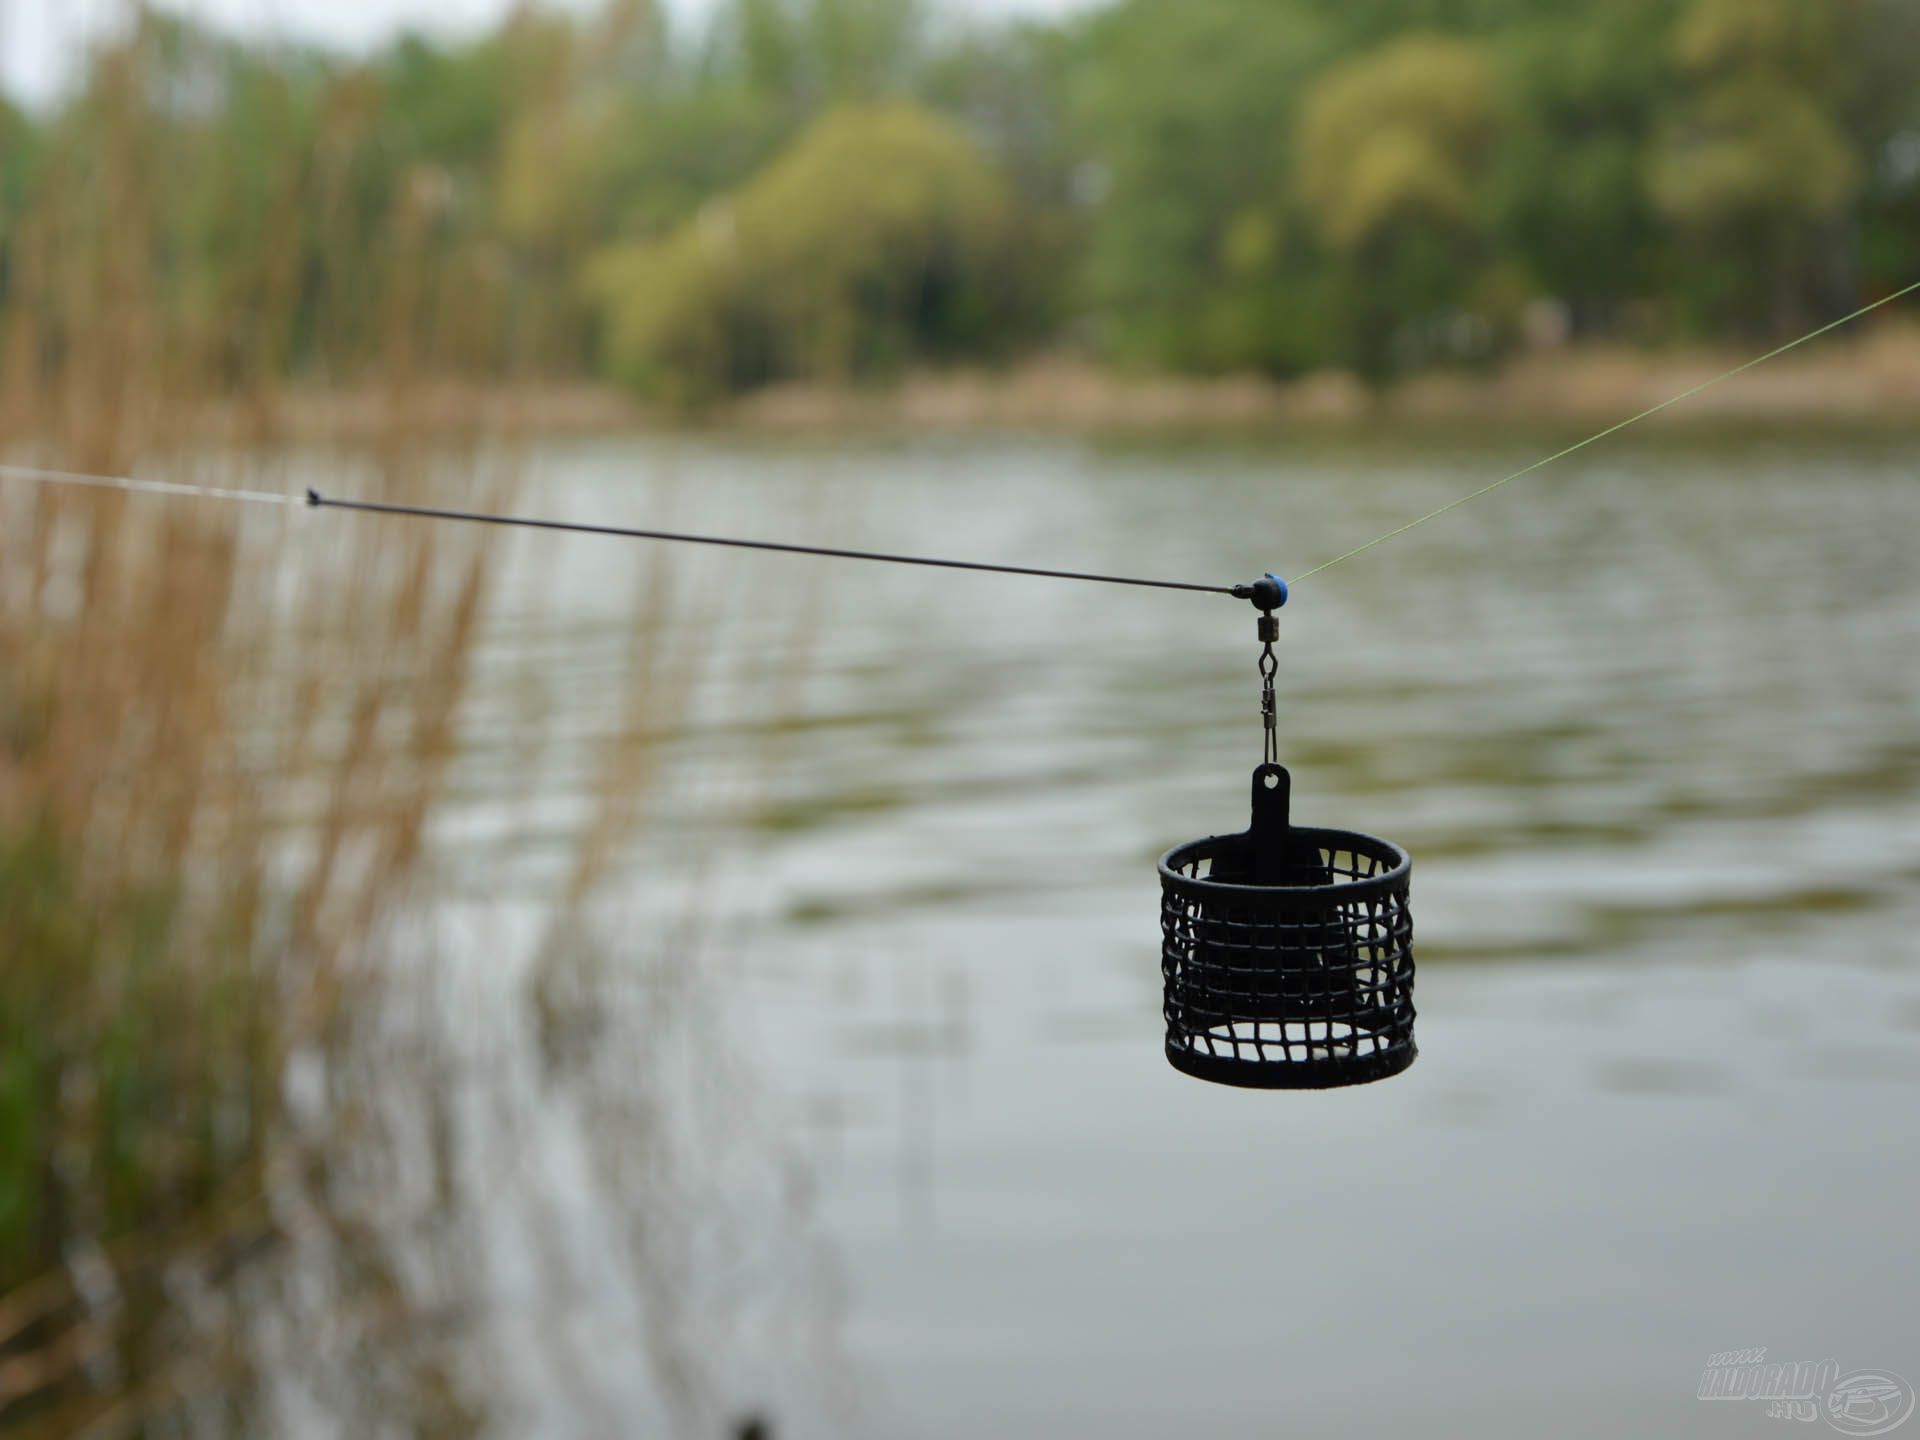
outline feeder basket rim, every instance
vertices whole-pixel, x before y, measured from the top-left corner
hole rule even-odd
[[[1225,842],[1250,841],[1251,831],[1222,833],[1170,847],[1159,859],[1158,868],[1162,882],[1184,891],[1228,897],[1348,898],[1374,890],[1388,890],[1405,883],[1411,872],[1411,854],[1394,842],[1363,832],[1317,827],[1293,827],[1292,834],[1312,844],[1335,850],[1357,848],[1352,842],[1373,847],[1394,858],[1391,868],[1377,874],[1313,886],[1282,886],[1241,884],[1185,875],[1173,868],[1174,857]]]
[[[1418,1052],[1411,1035],[1411,1018],[1405,1042],[1367,1055],[1331,1060],[1249,1060],[1206,1052],[1169,1040],[1163,1049],[1172,1068],[1199,1079],[1247,1089],[1328,1089],[1368,1083],[1401,1073],[1413,1064]]]

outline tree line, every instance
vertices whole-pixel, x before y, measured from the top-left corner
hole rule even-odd
[[[354,382],[398,365],[489,376],[609,374],[664,400],[691,404],[785,378],[845,380],[1064,347],[1119,364],[1201,373],[1345,368],[1378,379],[1437,364],[1481,364],[1533,339],[1759,338],[1783,333],[1920,277],[1920,6],[1895,0],[1124,0],[1059,23],[966,24],[919,0],[728,0],[698,29],[677,29],[647,0],[618,0],[589,19],[522,10],[492,34],[454,44],[407,36],[363,58],[241,41],[156,10],[92,57],[81,84],[41,113],[0,105],[0,363],[31,367],[73,345],[122,284],[140,290],[153,328],[217,373]]]

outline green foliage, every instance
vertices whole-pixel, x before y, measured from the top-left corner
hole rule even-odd
[[[1299,127],[1299,195],[1336,262],[1348,307],[1349,356],[1363,373],[1377,377],[1390,368],[1394,338],[1435,309],[1463,296],[1486,249],[1489,210],[1486,194],[1487,156],[1497,125],[1487,57],[1474,42],[1435,36],[1411,36],[1333,66],[1307,97]]]
[[[1335,26],[1290,0],[1191,0],[1176,6],[1153,0],[1126,0],[1094,20],[1067,70],[1078,143],[1088,158],[1081,169],[1083,200],[1096,211],[1089,227],[1085,298],[1107,349],[1123,358],[1202,370],[1268,362],[1287,368],[1262,337],[1277,335],[1273,348],[1286,355],[1292,337],[1253,318],[1263,313],[1284,321],[1313,279],[1297,272],[1303,240],[1288,209],[1293,124],[1301,93],[1340,46]]]
[[[1859,8],[1849,0],[1823,0],[1818,5],[1802,0],[1696,0],[1675,32],[1672,52],[1687,72],[1707,80],[1740,79],[1760,70],[1809,84],[1831,83],[1840,72],[1836,43],[1849,11]]]
[[[237,375],[271,367],[351,381],[390,364],[570,375],[608,361],[656,394],[708,395],[783,375],[862,375],[1003,340],[1078,345],[1119,362],[1204,372],[1354,366],[1373,373],[1470,356],[1447,336],[1501,336],[1536,297],[1559,301],[1579,334],[1781,331],[1920,272],[1920,8],[1906,0],[1115,0],[1061,23],[937,24],[930,0],[721,0],[698,29],[672,27],[646,0],[618,0],[594,18],[523,8],[496,33],[451,45],[410,36],[365,61],[236,43],[183,20],[147,14],[129,46],[103,50],[87,85],[59,111],[32,121],[0,109],[0,307],[19,303],[32,214],[55,247],[114,228],[95,180],[118,164],[151,210],[170,328],[198,335]],[[891,213],[857,170],[798,169],[823,117],[852,106],[935,117],[971,149],[905,138],[882,158],[886,187],[939,211],[937,183],[917,188],[904,169],[925,162],[994,222],[954,218],[954,255],[883,257],[858,237]],[[105,139],[130,106],[140,111],[138,154],[114,154]],[[248,318],[290,293],[293,319],[269,333]],[[791,222],[754,198],[786,175]],[[395,318],[462,343],[427,335],[394,354]],[[434,278],[426,287],[397,282],[397,257]],[[918,264],[926,284],[919,312],[901,298]]]
[[[1582,334],[1623,324],[1780,331],[1857,298],[1861,268],[1891,287],[1920,264],[1920,182],[1863,190],[1863,177],[1906,176],[1904,134],[1920,130],[1920,16],[1899,0],[1360,0],[1199,0],[1179,7],[1125,0],[1089,23],[1070,73],[1082,147],[1102,188],[1087,224],[1084,306],[1111,355],[1197,370],[1249,365],[1279,371],[1346,363],[1374,373],[1457,354],[1451,335],[1501,336],[1533,295],[1559,299]],[[1891,142],[1894,152],[1875,169],[1867,159]]]
[[[1749,226],[1824,222],[1839,215],[1859,184],[1859,168],[1835,123],[1804,92],[1756,79],[1729,82],[1712,90],[1689,110],[1684,129],[1669,136],[1654,163],[1650,181],[1657,204],[1684,227],[1710,233],[1717,239],[1734,239]]]
[[[0,311],[6,306],[12,275],[11,240],[31,182],[38,146],[38,137],[34,126],[24,113],[0,96]]]
[[[646,390],[684,402],[784,376],[842,378],[884,372],[913,360],[977,353],[991,343],[1005,314],[1004,265],[1011,259],[1012,215],[1006,186],[971,143],[951,126],[916,108],[899,103],[838,109],[819,121],[762,173],[659,242],[611,249],[592,265],[589,286],[605,307],[607,353],[617,373]]]
[[[708,78],[726,77],[757,94],[779,97],[797,107],[880,97],[906,86],[918,56],[924,19],[920,0],[725,0],[714,26],[706,59]]]
[[[1545,293],[1564,300],[1581,330],[1603,330],[1624,305],[1652,294],[1660,261],[1661,222],[1644,184],[1644,160],[1658,108],[1671,82],[1661,51],[1679,10],[1680,0],[1617,0],[1610,5],[1569,7],[1518,26],[1504,36],[1494,55],[1509,120],[1493,158],[1494,228],[1502,247]]]
[[[1864,158],[1867,174],[1857,218],[1860,238],[1859,263],[1863,287],[1881,295],[1897,287],[1913,273],[1920,250],[1920,88],[1913,79],[1920,52],[1920,7],[1907,0],[1868,0],[1848,50],[1854,69],[1855,96],[1848,122],[1854,153]]]
[[[1475,190],[1494,125],[1487,61],[1478,48],[1466,42],[1436,37],[1411,37],[1330,69],[1309,94],[1301,124],[1299,193],[1331,247],[1345,255],[1392,247],[1396,233],[1411,226],[1467,236],[1480,230],[1483,218]]]
[[[1700,313],[1717,325],[1761,330],[1798,324],[1835,240],[1829,232],[1858,193],[1863,171],[1844,129],[1838,88],[1848,5],[1810,4],[1805,0],[1695,0],[1672,38],[1672,53],[1686,90],[1665,121],[1649,162],[1649,189],[1659,209],[1675,225],[1693,267],[1691,294]]]
[[[0,1294],[33,1279],[77,1236],[112,1237],[171,1225],[200,1210],[257,1157],[262,1096],[273,1084],[267,1001],[245,964],[186,966],[168,961],[175,907],[165,894],[89,895],[51,828],[41,825],[0,837],[0,951],[9,957],[6,986],[0,988]]]
[[[387,100],[400,120],[405,145],[418,154],[433,156],[440,164],[472,172],[483,171],[498,147],[510,110],[514,64],[508,36],[502,33],[470,46],[443,49],[416,35],[404,35],[393,47],[383,67]],[[511,38],[524,38],[524,30]]]
[[[0,96],[0,227],[4,227],[15,214],[23,201],[31,173],[37,146],[37,130],[29,116]]]

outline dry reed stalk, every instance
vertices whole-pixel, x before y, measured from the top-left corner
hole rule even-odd
[[[447,1319],[402,1273],[354,1176],[418,1160],[446,1187],[454,1061],[432,1053],[382,1056],[382,1069],[354,1071],[395,992],[379,969],[382,935],[415,901],[451,776],[498,558],[491,531],[345,522],[302,545],[279,516],[89,492],[0,490],[0,1074],[31,1070],[41,1088],[23,1144],[10,1141],[0,1084],[0,1414],[24,1433],[135,1433],[162,1412],[243,1414],[252,1354],[237,1318],[219,1340],[175,1313],[179,1290],[238,1291],[261,1264],[325,1236],[344,1288],[330,1321],[383,1353],[381,1385],[455,1431],[475,1425],[467,1381],[435,1343]],[[511,422],[451,448],[423,400],[447,377],[497,366],[507,347],[483,302],[494,260],[463,243],[433,176],[400,173],[373,222],[366,211],[369,159],[380,147],[381,96],[351,70],[325,82],[313,152],[273,179],[264,217],[195,166],[199,139],[166,115],[149,31],[101,57],[90,86],[90,127],[58,141],[49,185],[15,231],[16,302],[0,312],[0,451],[111,474],[136,469],[220,483],[284,484],[307,456],[283,449],[282,396],[302,325],[323,377],[380,387],[380,420],[353,459],[359,489],[387,498],[505,506],[519,477]],[[681,1189],[725,1126],[725,1066],[717,1059],[686,1134],[663,1124],[664,1045],[634,1075],[622,1053],[583,1043],[570,1063],[593,1083],[581,1106],[614,1145],[595,1171],[633,1220],[624,1247],[664,1385],[690,1415],[718,1367],[713,1330],[685,1321],[698,1281],[685,1237],[712,1229],[711,1206]],[[563,886],[555,934],[593,902],[644,814],[660,751],[697,677],[652,643],[669,607],[662,566],[639,592],[622,717],[602,748],[596,805]],[[248,256],[194,304],[179,293],[161,188],[186,178],[213,186],[212,213],[253,226]],[[629,1035],[719,1024],[689,966],[653,995],[622,994]],[[241,415],[245,453],[202,449],[200,419],[216,408]],[[437,1138],[424,1158],[388,1104],[397,1089]],[[324,1077],[319,1118],[290,1083],[301,1066]],[[528,1123],[522,1098],[491,1098],[502,1128]],[[30,1196],[28,1222],[8,1228],[7,1194]],[[546,83],[528,103],[560,105],[566,87]]]
[[[86,1409],[104,1374],[138,1390],[168,1353],[161,1274],[191,1260],[185,1239],[228,1186],[259,1196],[274,1147],[297,1143],[283,1114],[282,1073],[290,1055],[331,1048],[377,988],[368,966],[375,936],[411,893],[428,820],[444,787],[492,564],[483,535],[444,539],[427,529],[355,532],[333,578],[347,584],[303,605],[297,624],[340,668],[296,680],[293,723],[277,736],[257,734],[263,668],[286,643],[288,617],[261,595],[292,558],[285,532],[244,531],[230,511],[102,492],[0,491],[0,951],[0,1072],[30,1087],[14,1131],[0,1130],[0,1217],[18,1211],[0,1230],[0,1411],[19,1424]],[[195,415],[215,400],[242,405],[251,439],[271,440],[302,276],[288,230],[306,205],[340,203],[326,161],[281,180],[258,254],[206,308],[186,309],[171,291],[158,195],[184,143],[156,108],[150,34],[103,54],[91,81],[85,124],[56,144],[49,183],[15,229],[16,299],[0,318],[0,448],[104,474],[160,463],[178,477],[256,463],[190,457]],[[389,419],[371,461],[387,495],[419,497],[452,482],[409,429],[410,392],[446,349],[437,328],[458,312],[438,283],[419,205],[398,204],[390,233],[337,234],[317,262],[343,288],[373,284]],[[263,797],[262,770],[319,775],[332,799],[304,864],[287,865],[288,840]],[[350,83],[330,100],[348,133],[364,112]],[[329,714],[353,716],[343,747],[321,737]],[[103,1311],[83,1269],[117,1299]]]

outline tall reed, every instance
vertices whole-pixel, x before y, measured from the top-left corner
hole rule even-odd
[[[713,1002],[692,965],[619,963],[595,937],[588,915],[645,814],[651,779],[694,677],[652,647],[670,603],[656,583],[636,594],[632,672],[526,997],[494,1031],[533,1035],[533,1070],[466,1053],[439,1012],[472,999],[429,966],[393,966],[433,873],[433,829],[448,800],[500,560],[490,531],[359,524],[295,533],[303,512],[0,483],[0,1425],[11,1434],[257,1432],[292,1405],[322,1403],[344,1426],[468,1434],[509,1403],[475,1346],[550,1342],[478,1310],[473,1264],[503,1180],[491,1169],[560,1111],[592,1131],[597,1187],[643,1328],[639,1344],[673,1416],[703,1430],[721,1414],[730,1296],[704,1300],[703,1256],[766,1239],[739,1217],[744,1153],[789,1217],[779,1247],[803,1297],[826,1293],[791,1154],[744,1139]],[[462,217],[459,187],[435,169],[395,164],[378,87],[356,70],[237,71],[150,15],[96,58],[82,101],[37,158],[26,204],[0,223],[8,276],[0,318],[0,459],[297,492],[317,464],[351,468],[351,489],[385,498],[504,505],[519,482],[512,408],[451,436],[433,404],[448,378],[512,375],[530,343],[499,253]],[[353,447],[308,447],[294,387],[353,391]],[[312,136],[287,165],[250,163],[277,148],[273,129]],[[251,86],[245,107],[204,105],[207,83]],[[526,103],[554,107],[557,85],[536,84]],[[559,1222],[539,1250],[567,1249]],[[811,1310],[794,1331],[825,1337]]]
[[[0,1415],[26,1433],[138,1422],[171,1402],[184,1335],[176,1293],[184,1283],[216,1287],[277,1235],[270,1172],[300,1165],[308,1140],[288,1112],[288,1065],[337,1051],[380,987],[367,956],[415,883],[426,824],[443,789],[493,561],[482,537],[419,530],[358,533],[296,604],[286,582],[295,562],[282,517],[105,492],[29,488],[0,488]],[[265,174],[203,163],[216,129],[179,96],[178,33],[151,16],[98,56],[73,119],[52,136],[24,208],[7,217],[10,291],[0,318],[0,454],[89,472],[157,471],[196,482],[289,483],[275,439],[298,330],[317,285],[355,319],[360,373],[380,386],[375,443],[359,456],[370,490],[420,498],[447,483],[446,437],[425,435],[415,416],[423,378],[487,343],[459,292],[477,264],[438,224],[432,177],[404,173],[369,197],[369,97],[353,76],[258,97],[252,115],[270,124],[313,106],[320,143],[296,170]],[[194,273],[179,243],[179,186],[195,191],[194,221],[223,232],[241,258],[213,277]],[[314,814],[276,814],[266,777],[310,777]],[[497,500],[512,479],[499,464],[465,470],[462,501]],[[327,661],[325,670],[274,667],[291,633]],[[206,428],[214,414],[231,417],[222,444]],[[237,1356],[214,1386],[239,1384]]]

